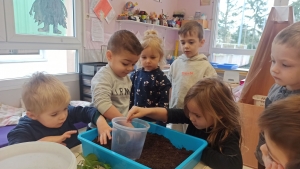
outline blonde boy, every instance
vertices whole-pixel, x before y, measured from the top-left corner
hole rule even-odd
[[[115,117],[126,116],[129,109],[130,99],[130,94],[132,83],[128,75],[133,69],[138,60],[143,48],[140,43],[136,36],[132,32],[125,30],[121,30],[114,33],[109,40],[106,55],[108,62],[106,66],[101,68],[92,79],[91,87],[92,93],[92,100],[93,104],[102,114],[105,117],[109,120],[113,119]]]
[[[81,143],[77,138],[78,132],[73,123],[83,122],[87,123],[92,122],[98,126],[98,131],[101,136],[100,140],[103,144],[104,138],[106,144],[106,137],[111,138],[110,133],[111,129],[108,125],[105,120],[95,108],[91,107],[77,107],[69,106],[70,99],[70,95],[65,85],[52,75],[48,75],[43,73],[35,73],[23,87],[22,98],[27,109],[26,116],[20,119],[19,123],[12,131],[8,133],[8,140],[10,145],[24,142],[35,141],[46,141],[55,142],[66,145],[69,149]]]
[[[299,50],[300,46],[300,22],[297,22],[289,26],[284,29],[277,34],[273,41],[271,49],[271,59],[272,63],[270,68],[270,72],[275,81],[275,83],[270,89],[267,97],[265,103],[265,109],[271,104],[276,101],[283,99],[291,95],[300,94],[300,58],[299,54],[300,54]],[[258,143],[255,154],[258,161],[258,169],[265,168],[264,164],[263,159],[268,159],[262,157],[262,153],[260,149],[261,146],[266,143],[264,136],[260,134]]]
[[[203,29],[202,25],[195,21],[190,21],[183,25],[178,32],[182,50],[183,54],[180,56],[172,63],[168,76],[172,84],[171,98],[170,99],[169,108],[180,108],[180,109],[184,108],[183,102],[185,96],[187,92],[195,83],[204,78],[209,77],[215,76],[217,75],[215,70],[207,60],[207,57],[203,54],[199,54],[199,49],[204,45],[205,41],[203,38]],[[185,133],[185,127],[180,124],[172,125],[171,128]]]

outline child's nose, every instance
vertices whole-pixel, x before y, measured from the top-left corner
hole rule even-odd
[[[271,70],[271,72],[278,73],[278,65],[276,63],[270,66],[272,67],[270,68]]]

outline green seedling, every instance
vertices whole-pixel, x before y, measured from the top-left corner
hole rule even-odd
[[[108,164],[101,162],[99,162],[96,155],[91,153],[92,154],[88,154],[85,158],[82,153],[78,154],[84,158],[84,159],[80,161],[77,165],[77,169],[104,169],[102,168],[107,169],[111,169],[111,166]]]

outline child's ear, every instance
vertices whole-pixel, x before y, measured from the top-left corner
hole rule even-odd
[[[106,57],[108,61],[111,61],[112,59],[112,52],[109,50],[107,50],[106,53]]]
[[[200,40],[200,44],[199,47],[202,47],[204,45],[205,41],[205,39],[201,39],[203,40]]]
[[[28,117],[34,120],[38,119],[37,118],[35,114],[29,111],[27,111],[26,114]]]

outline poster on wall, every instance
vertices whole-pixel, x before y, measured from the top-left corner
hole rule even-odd
[[[109,24],[112,20],[113,20],[115,16],[115,12],[113,8],[112,7],[112,6],[108,0],[100,0],[96,5],[94,8],[94,12],[98,18],[102,21],[105,19]]]
[[[200,6],[206,6],[210,5],[211,0],[200,0]]]

